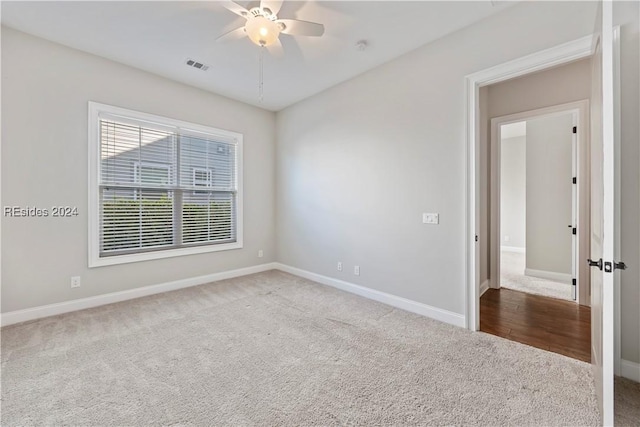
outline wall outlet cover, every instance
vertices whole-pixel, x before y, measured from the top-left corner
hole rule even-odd
[[[74,276],[72,277],[71,278],[71,288],[76,288],[81,286],[81,280],[80,276]]]

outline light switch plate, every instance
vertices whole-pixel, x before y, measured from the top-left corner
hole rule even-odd
[[[423,223],[428,224],[439,224],[439,214],[437,213],[423,213]]]

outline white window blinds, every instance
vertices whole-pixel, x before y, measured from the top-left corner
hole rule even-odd
[[[100,162],[98,178],[99,228],[99,253],[100,257],[235,242],[237,238],[237,177],[238,161],[236,141],[228,136],[204,132],[104,113],[99,115],[99,144]]]

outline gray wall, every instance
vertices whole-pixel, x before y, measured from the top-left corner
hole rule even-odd
[[[583,59],[568,64],[495,84],[489,86],[488,94],[489,100],[489,118],[493,118],[581,100],[590,99],[591,85],[591,64],[590,59]]]
[[[572,265],[572,235],[568,226],[572,221],[572,136],[573,118],[571,114],[527,120],[526,153],[526,268],[557,273],[570,274]]]
[[[274,178],[275,114],[215,95],[107,60],[2,27],[2,204],[8,206],[77,206],[81,215],[74,218],[2,218],[2,312],[10,311],[156,284],[270,262],[276,260],[275,245]],[[244,137],[244,249],[87,269],[88,232],[87,217],[87,113],[89,100],[243,133]],[[82,276],[82,287],[70,289],[70,276]],[[257,258],[258,249],[264,249],[264,258]]]
[[[500,175],[500,219],[501,245],[505,246],[526,249],[526,220],[527,216],[526,207],[526,199],[527,139],[524,135],[518,137],[505,138],[501,140],[500,157],[501,166]],[[505,240],[508,235],[509,241]]]
[[[348,281],[457,313],[464,313],[465,133],[465,75],[592,33],[596,4],[575,3],[523,2],[499,14],[425,46],[384,65],[279,112],[277,118],[277,217],[278,259],[285,264]],[[440,225],[421,224],[421,212],[440,213]],[[353,275],[353,264],[361,265],[361,276]],[[342,273],[336,270],[337,260],[346,264]]]

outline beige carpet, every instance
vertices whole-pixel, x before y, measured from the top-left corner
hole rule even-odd
[[[525,254],[502,251],[500,263],[501,286],[506,288],[538,295],[573,301],[571,285],[564,283],[524,275],[525,267]]]
[[[616,377],[615,382],[615,425],[619,427],[624,426],[640,426],[640,383],[635,382],[625,378]]]
[[[113,426],[169,425],[443,425],[584,426],[597,425],[598,415],[590,366],[582,362],[483,333],[473,333],[280,272],[273,271],[2,328],[2,425],[90,425]]]

